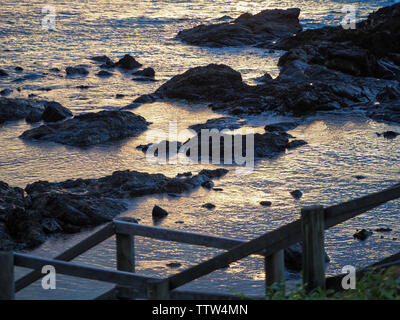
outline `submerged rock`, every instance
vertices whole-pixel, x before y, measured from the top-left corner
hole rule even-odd
[[[10,95],[13,91],[14,90],[10,89],[7,88],[0,91],[0,93],[1,96],[6,96]]]
[[[236,46],[259,44],[266,46],[271,45],[279,39],[292,37],[296,33],[302,31],[299,20],[300,9],[295,8],[284,10],[279,9],[269,10],[265,10],[257,14],[253,15],[249,13],[244,13],[232,22],[226,22],[208,25],[202,25],[189,29],[178,32],[177,37],[185,42],[196,45],[213,47]]]
[[[69,76],[80,75],[85,76],[89,74],[89,72],[85,67],[81,66],[76,66],[78,67],[67,67],[66,70],[66,74]]]
[[[101,111],[97,113],[90,113],[78,115],[63,122],[45,125],[24,132],[20,137],[27,140],[33,140],[50,141],[73,146],[89,146],[108,142],[138,135],[147,129],[149,123],[142,117],[126,111]]]
[[[228,171],[222,168],[215,170],[203,170],[197,175],[190,177],[181,177],[169,178],[161,174],[151,174],[134,171],[116,171],[112,175],[97,179],[85,179],[67,180],[63,182],[54,182],[40,181],[27,185],[25,189],[25,195],[23,189],[11,187],[4,182],[0,182],[0,250],[7,248],[32,248],[44,242],[49,235],[61,233],[73,233],[78,232],[85,228],[95,226],[111,220],[117,215],[127,209],[127,204],[122,200],[124,199],[159,193],[181,193],[200,186],[204,181],[223,176]]]
[[[374,233],[371,231],[367,231],[366,229],[362,229],[361,231],[356,232],[353,236],[353,237],[362,241],[366,240],[369,237]]]
[[[0,77],[5,77],[9,75],[5,70],[1,69],[0,70]]]
[[[205,203],[207,204],[203,204],[202,207],[208,209],[208,210],[212,210],[216,208],[217,207],[213,204],[211,203]]]
[[[145,68],[145,69],[134,72],[133,75],[148,78],[154,78],[155,74],[155,72],[153,68],[149,67]]]
[[[290,193],[293,197],[293,198],[297,199],[297,200],[301,198],[303,194],[300,190],[293,190],[295,191],[291,191]]]

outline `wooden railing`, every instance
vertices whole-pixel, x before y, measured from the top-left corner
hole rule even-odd
[[[233,299],[238,297],[229,295],[184,291],[178,288],[223,267],[254,254],[263,256],[265,260],[266,286],[284,281],[284,249],[300,241],[303,243],[303,281],[309,290],[318,287],[325,288],[324,230],[334,226],[385,203],[400,197],[400,183],[396,185],[382,191],[340,204],[329,207],[315,206],[302,209],[300,219],[248,241],[218,237],[141,225],[117,219],[107,224],[86,239],[52,259],[47,259],[14,252],[0,252],[0,299],[14,299],[14,294],[42,277],[41,268],[46,265],[52,265],[58,273],[73,276],[112,283],[116,285],[115,293],[121,298],[176,299]],[[135,236],[147,237],[159,240],[170,241],[213,248],[229,250],[210,259],[164,279],[135,274]],[[69,261],[116,234],[117,270],[110,270],[74,264]],[[14,266],[29,268],[34,270],[14,282]]]

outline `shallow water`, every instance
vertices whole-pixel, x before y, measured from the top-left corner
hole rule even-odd
[[[302,9],[301,19],[306,28],[339,23],[343,4],[354,3],[359,7],[359,16],[364,16],[373,9],[391,3],[387,1],[352,2],[348,1],[243,1],[204,0],[195,2],[183,1],[83,1],[52,1],[57,10],[57,30],[48,32],[41,28],[43,1],[2,1],[0,13],[0,67],[8,71],[11,76],[0,80],[0,89],[22,87],[21,97],[33,93],[41,97],[59,101],[76,113],[106,109],[115,109],[128,104],[138,95],[154,91],[163,81],[194,66],[215,62],[229,65],[242,73],[244,79],[250,83],[266,72],[277,75],[280,52],[269,53],[256,48],[233,48],[217,49],[199,48],[183,44],[173,38],[178,30],[226,15],[234,17],[245,11],[257,12],[265,8],[283,8],[297,6]],[[323,114],[305,119],[303,124],[289,133],[310,143],[272,160],[258,161],[252,173],[239,177],[232,166],[229,174],[215,183],[224,190],[220,193],[200,188],[179,198],[156,196],[134,199],[125,215],[141,219],[140,224],[153,225],[151,210],[155,203],[170,211],[170,215],[161,223],[163,227],[243,239],[249,239],[297,219],[301,207],[317,203],[331,205],[379,190],[398,182],[400,177],[399,138],[392,140],[377,137],[375,133],[387,130],[400,130],[398,126],[379,123],[365,118],[362,114]],[[21,187],[38,180],[60,181],[72,178],[102,177],[118,170],[130,169],[173,176],[180,172],[200,170],[219,166],[149,165],[136,146],[154,141],[157,137],[147,137],[147,131],[138,137],[107,145],[81,149],[48,143],[25,143],[17,137],[30,126],[22,121],[5,124],[0,130],[0,180]],[[399,251],[399,234],[398,200],[326,231],[326,249],[331,259],[327,269],[327,274],[334,274],[347,264],[362,266]],[[179,271],[220,251],[138,238],[137,243],[137,272],[163,276]],[[262,295],[264,279],[262,259],[248,258],[190,284],[189,288]],[[169,121],[177,121],[180,129],[220,116],[203,105],[188,105],[184,103],[152,103],[133,110],[153,123],[150,128],[168,129]],[[152,66],[156,71],[157,83],[137,83],[118,71],[110,79],[100,79],[94,74],[100,69],[87,58],[104,53],[115,59],[129,52],[146,66]],[[43,291],[38,284],[22,291],[17,297],[21,299],[32,298],[80,299],[93,297],[109,285],[59,276],[56,291]],[[79,258],[76,262],[111,268],[115,267],[115,243],[112,239]],[[51,256],[83,238],[87,232],[76,236],[51,239],[32,253]],[[47,70],[54,67],[63,68],[79,64],[90,65],[90,75],[85,78],[70,79]],[[366,242],[355,241],[352,236],[356,229],[373,229],[389,226],[393,231],[387,234],[374,233]],[[289,119],[265,115],[250,120],[248,126],[258,129],[268,123]],[[49,73],[42,78],[18,83],[10,82],[29,73],[39,74]],[[305,194],[298,202],[288,192],[298,188]],[[172,270],[165,266],[170,262],[180,262],[182,267]],[[217,209],[210,211],[200,206],[208,202],[214,203]],[[272,206],[266,209],[258,204],[262,200],[271,200]],[[12,70],[17,64],[25,69],[20,75]],[[80,85],[90,85],[88,90],[76,89]],[[353,175],[364,175],[367,179],[357,180]],[[37,90],[44,87],[54,88],[49,92]],[[116,99],[115,94],[125,94],[124,99]],[[288,274],[295,281],[298,275]]]

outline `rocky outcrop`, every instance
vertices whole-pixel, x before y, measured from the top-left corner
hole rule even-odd
[[[225,65],[211,64],[206,66],[192,68],[180,75],[175,76],[160,87],[155,93],[158,97],[174,99],[185,99],[195,101],[205,101],[224,100],[231,96],[235,96],[245,90],[246,86],[243,82],[240,73]]]
[[[67,76],[77,76],[75,75],[85,76],[89,74],[89,72],[86,68],[86,66],[77,66],[75,67],[68,67],[65,69]]]
[[[161,174],[151,174],[134,171],[118,171],[109,176],[97,179],[79,179],[53,183],[42,181],[27,185],[25,189],[25,195],[23,189],[10,187],[6,183],[0,182],[0,250],[14,248],[32,248],[44,242],[48,236],[61,233],[73,233],[78,232],[85,228],[95,226],[111,220],[127,208],[126,199],[147,195],[161,193],[171,193],[175,194],[188,191],[199,186],[206,181],[221,177],[228,172],[224,168],[215,170],[202,170],[198,175],[169,178]]]
[[[142,117],[126,111],[102,111],[97,113],[90,113],[78,115],[71,119],[57,123],[44,125],[24,132],[20,137],[27,140],[31,140],[50,141],[68,145],[84,147],[108,142],[138,135],[147,129],[149,123]]]
[[[289,38],[302,30],[299,20],[300,9],[295,8],[284,10],[279,9],[271,10],[265,10],[257,14],[253,15],[249,13],[244,13],[232,22],[225,22],[216,24],[202,25],[189,29],[178,32],[177,38],[191,44],[202,46],[215,47],[252,45],[256,44],[266,46],[271,45],[278,40]]]
[[[27,122],[36,122],[41,120],[50,121],[59,121],[53,119],[63,119],[73,114],[69,110],[58,103],[53,101],[40,100],[17,98],[12,98],[0,97],[0,123],[7,121],[13,121],[22,119],[27,118]],[[46,111],[44,118],[43,117],[44,111]]]

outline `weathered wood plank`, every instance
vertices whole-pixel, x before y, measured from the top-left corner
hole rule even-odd
[[[135,262],[134,241],[134,236],[130,235],[120,234],[117,233],[116,236],[117,270],[135,273]],[[131,288],[123,287],[118,287],[118,293],[122,295],[127,296],[131,295],[133,298],[133,291]]]
[[[147,296],[149,300],[168,300],[170,299],[170,295],[169,284],[168,280],[152,280],[147,283]]]
[[[347,220],[381,205],[387,202],[400,198],[400,184],[397,184],[382,191],[365,196],[343,203],[335,205],[325,208],[325,228],[327,229],[343,222]]]
[[[14,274],[14,259],[13,252],[0,251],[0,300],[13,300],[15,297]]]
[[[302,215],[301,219],[302,223],[303,247],[302,253],[303,265],[303,281],[308,291],[317,288],[325,289],[325,269],[324,246],[324,210],[322,206],[313,206],[315,207],[304,208],[300,211]]]
[[[116,233],[124,234],[128,234],[151,238],[159,240],[171,241],[214,248],[223,249],[230,249],[238,245],[247,242],[244,240],[239,240],[235,239],[211,236],[188,232],[174,230],[155,227],[136,224],[118,220],[114,220]]]
[[[284,263],[284,250],[280,250],[267,257],[265,257],[265,266],[266,282],[266,286],[270,286],[275,283],[280,283],[284,281],[284,268],[285,270]]]
[[[99,281],[134,287],[141,290],[145,291],[147,287],[147,282],[151,280],[158,280],[160,279],[135,274],[127,272],[103,269],[102,268],[79,265],[69,262],[62,261],[31,256],[25,254],[15,253],[14,256],[14,264],[17,266],[35,269],[40,269],[45,265],[52,265],[58,274],[62,274]]]
[[[97,231],[88,237],[77,244],[70,248],[53,258],[54,259],[64,261],[70,261],[81,254],[82,254],[110,237],[114,235],[114,226],[112,222],[110,222],[102,227]],[[43,275],[40,270],[35,270],[19,278],[15,284],[16,293],[42,277]]]
[[[270,255],[291,245],[300,241],[301,239],[301,224],[300,220],[297,220],[266,234],[237,246],[231,250],[218,255],[213,258],[185,270],[169,278],[171,290],[176,288],[226,266],[231,263],[246,257],[251,254],[264,250],[265,255]]]

